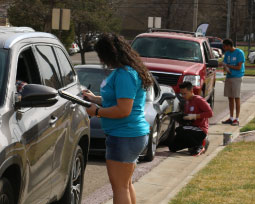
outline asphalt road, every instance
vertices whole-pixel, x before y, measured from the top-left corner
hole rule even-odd
[[[101,203],[105,201],[111,197],[111,187],[110,187],[106,169],[105,164],[104,156],[98,156],[96,157],[89,157],[89,161],[86,168],[84,182],[83,199],[82,203],[90,204],[97,204]],[[226,97],[223,97],[224,82],[217,81],[216,85],[215,94],[215,99],[214,116],[210,120],[210,125],[220,122],[222,118],[228,114],[228,102]],[[134,175],[134,180],[136,180],[143,175],[147,173],[151,169],[156,166],[169,155],[167,147],[161,146],[157,149],[156,157],[153,162],[147,162],[139,163]],[[255,78],[249,77],[245,77],[243,80],[242,91],[241,96],[241,100],[244,101],[251,96],[255,94],[254,83],[255,85]],[[87,63],[99,63],[98,59],[94,52],[86,53],[86,57]],[[74,64],[80,64],[80,56],[81,55],[77,54],[71,57]]]

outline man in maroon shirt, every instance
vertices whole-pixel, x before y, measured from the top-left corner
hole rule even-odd
[[[209,145],[209,141],[205,138],[208,132],[209,125],[208,118],[212,117],[213,113],[211,108],[205,99],[198,95],[194,95],[193,88],[192,84],[189,82],[185,82],[180,85],[180,92],[185,101],[184,112],[187,115],[182,118],[186,121],[190,122],[186,124],[177,128],[176,129],[176,135],[172,143],[169,147],[171,151],[175,152],[187,148],[189,148],[190,153],[194,156],[197,156],[205,152],[207,148],[204,147]]]

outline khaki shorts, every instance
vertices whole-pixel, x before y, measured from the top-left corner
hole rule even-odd
[[[226,78],[225,82],[224,91],[224,96],[231,98],[240,98],[241,86],[242,82],[242,78]]]

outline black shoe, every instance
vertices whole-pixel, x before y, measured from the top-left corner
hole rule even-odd
[[[205,153],[205,148],[202,146],[201,146],[197,148],[192,155],[193,156],[198,156],[204,153]]]
[[[188,148],[188,152],[192,155],[196,152],[197,147],[191,147],[193,148]]]

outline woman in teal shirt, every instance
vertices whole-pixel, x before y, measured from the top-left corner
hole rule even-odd
[[[100,116],[103,129],[106,135],[106,161],[108,174],[112,187],[114,204],[132,204],[136,203],[136,198],[134,188],[132,184],[132,177],[139,154],[142,153],[148,142],[149,125],[145,119],[144,110],[146,95],[146,89],[150,87],[153,83],[150,73],[140,60],[138,55],[124,39],[113,34],[103,34],[97,43],[95,49],[100,59],[101,63],[114,70],[101,84],[101,96],[95,96],[93,93],[84,91],[83,94],[91,101],[103,107],[99,107],[94,105],[86,110],[90,116]]]

